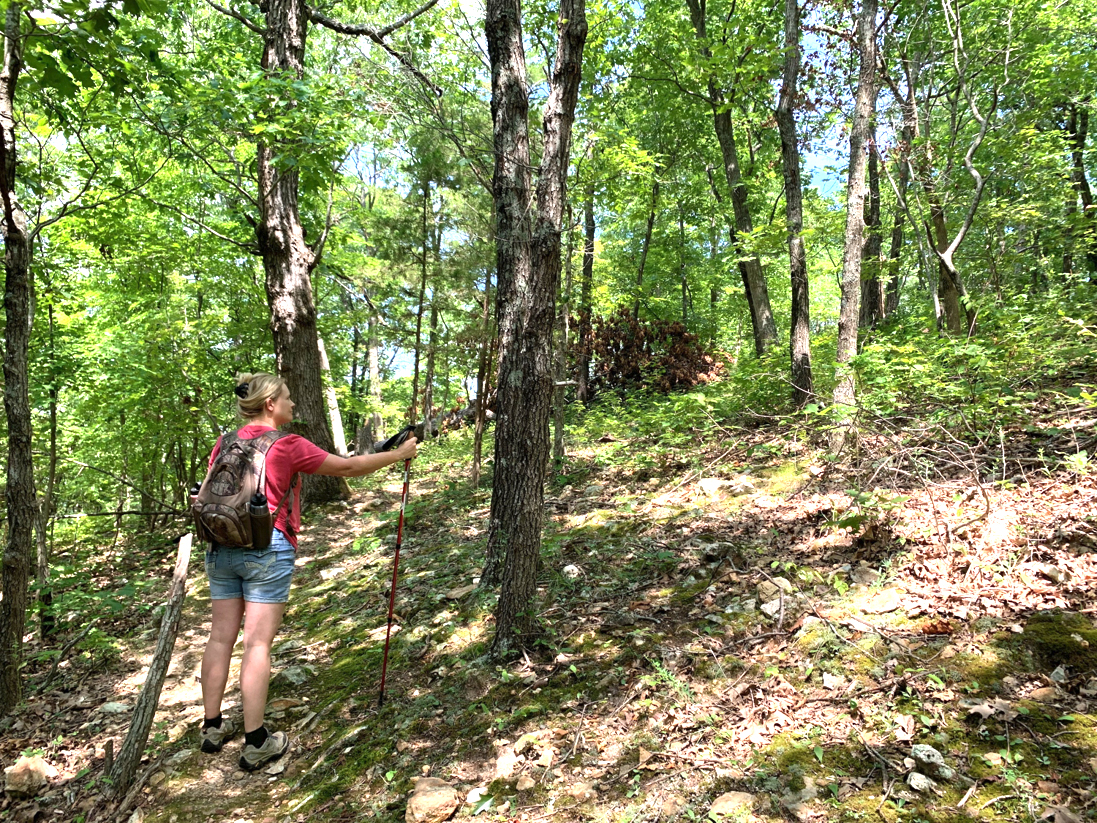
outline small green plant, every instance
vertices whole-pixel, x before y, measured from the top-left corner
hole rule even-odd
[[[664,688],[677,698],[681,700],[689,701],[695,699],[691,688],[658,661],[653,661],[654,675],[646,675],[641,679],[645,684],[654,688]]]
[[[1070,455],[1066,456],[1063,461],[1065,468],[1072,473],[1080,476],[1084,476],[1093,472],[1095,467],[1095,462],[1090,456],[1086,450],[1082,450]]]
[[[867,534],[889,524],[894,518],[894,512],[908,500],[910,496],[890,494],[879,489],[868,492],[850,488],[847,492],[851,498],[851,504],[849,508],[828,518],[823,524],[832,529],[846,529],[852,532],[862,530]]]

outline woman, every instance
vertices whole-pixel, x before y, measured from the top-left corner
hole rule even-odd
[[[285,732],[269,732],[263,723],[270,675],[270,650],[288,599],[300,526],[300,483],[292,490],[286,505],[278,506],[298,473],[346,477],[362,476],[416,456],[416,439],[411,437],[395,451],[345,458],[328,453],[298,435],[286,435],[274,442],[266,456],[266,496],[272,512],[277,508],[270,547],[263,551],[223,547],[213,543],[205,558],[212,604],[212,627],[202,660],[201,682],[205,712],[201,748],[206,753],[217,753],[235,733],[234,723],[222,717],[221,708],[234,646],[243,620],[243,654],[240,679],[245,742],[239,766],[251,772],[284,755],[290,744]],[[293,420],[294,404],[284,380],[269,373],[238,375],[237,380],[238,411],[247,424],[237,432],[241,439],[250,439]],[[211,467],[220,449],[220,438],[210,458]]]

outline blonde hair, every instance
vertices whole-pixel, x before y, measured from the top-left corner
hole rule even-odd
[[[237,395],[237,409],[240,416],[246,419],[252,419],[265,413],[266,401],[279,397],[286,385],[285,381],[274,375],[267,373],[260,373],[248,374],[241,373],[236,375],[237,387],[235,391]]]

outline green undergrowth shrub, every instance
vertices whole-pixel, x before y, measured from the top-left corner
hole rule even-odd
[[[1097,390],[1097,354],[1094,349],[1097,319],[1091,286],[1079,289],[1059,289],[1043,295],[1024,295],[980,310],[976,332],[970,336],[946,336],[937,334],[930,316],[920,324],[914,316],[872,332],[854,363],[859,379],[859,404],[868,418],[916,417],[958,432],[990,433],[1000,427],[1030,421],[1033,406],[1052,398],[1093,399]]]

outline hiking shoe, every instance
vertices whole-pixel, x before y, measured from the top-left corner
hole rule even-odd
[[[250,745],[245,745],[238,764],[243,770],[251,772],[256,770],[267,764],[280,758],[288,751],[290,741],[287,735],[281,730],[270,734],[262,746],[258,747]]]
[[[213,754],[221,751],[225,743],[234,736],[236,730],[232,722],[227,719],[222,719],[222,723],[220,727],[214,727],[204,728],[201,732],[201,751],[205,753]]]

